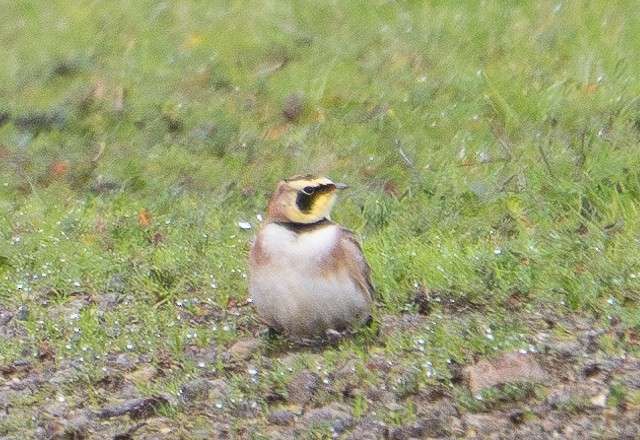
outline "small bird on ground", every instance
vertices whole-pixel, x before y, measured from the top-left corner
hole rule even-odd
[[[373,289],[370,279],[370,268],[353,233],[331,221],[330,214],[339,192],[348,186],[336,183],[324,177],[298,176],[287,180],[280,181],[268,204],[265,222],[252,245],[249,258],[250,291],[253,303],[260,320],[276,332],[302,339],[316,339],[357,328],[371,318]]]

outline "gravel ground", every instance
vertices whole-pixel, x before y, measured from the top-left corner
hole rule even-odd
[[[176,367],[168,357],[162,366],[133,353],[115,354],[105,361],[100,374],[83,374],[84,366],[56,360],[54,353],[41,346],[38,358],[30,357],[0,367],[0,422],[2,439],[35,438],[41,439],[274,438],[410,439],[414,438],[571,439],[583,438],[618,439],[640,439],[640,408],[623,393],[640,391],[640,359],[614,350],[604,350],[600,343],[603,332],[592,328],[593,323],[586,317],[560,323],[571,337],[559,339],[548,330],[560,324],[548,316],[544,321],[546,327],[531,335],[531,341],[537,348],[535,352],[506,351],[490,359],[479,357],[469,365],[450,364],[452,387],[421,384],[403,392],[362,381],[348,362],[330,373],[331,383],[311,369],[299,369],[292,375],[284,390],[266,390],[260,397],[263,404],[228,405],[228,392],[239,372],[251,371],[257,365],[286,365],[300,351],[307,351],[310,356],[321,357],[324,349],[286,345],[286,350],[260,350],[266,343],[266,336],[246,337],[224,351],[196,348],[187,353],[195,359],[217,358],[225,365],[224,373],[208,373],[183,381],[178,394],[142,394],[140,383],[152,383]],[[385,356],[383,351],[377,351],[366,359],[366,369],[385,377],[401,377],[407,367],[397,359]],[[383,316],[379,338],[381,342],[394,332],[409,332],[422,324],[424,316],[407,314],[399,316]],[[19,310],[12,311],[0,309],[0,337],[4,339],[25,337]],[[401,410],[408,405],[413,405],[415,415],[409,420],[398,419],[391,422],[380,414]],[[616,331],[615,325],[608,330],[609,338],[629,338],[628,334]],[[488,399],[483,392],[486,388],[503,391],[497,399]],[[474,397],[471,402],[462,400],[463,395]],[[364,411],[355,402],[367,402]],[[511,386],[517,392],[510,394],[505,391]]]

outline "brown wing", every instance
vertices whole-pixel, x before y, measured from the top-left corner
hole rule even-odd
[[[366,261],[361,248],[354,233],[341,227],[341,242],[339,248],[344,252],[343,259],[346,263],[347,269],[351,278],[358,284],[367,303],[372,304],[375,291],[370,278],[371,269]]]

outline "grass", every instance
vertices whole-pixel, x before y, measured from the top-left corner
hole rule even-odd
[[[0,311],[26,308],[19,321],[20,336],[6,336],[0,345],[0,366],[16,362],[72,364],[81,374],[65,392],[98,407],[107,399],[92,389],[114,357],[127,353],[138,363],[156,364],[164,373],[150,382],[136,385],[144,395],[162,392],[177,395],[186,378],[209,375],[229,379],[231,397],[221,405],[235,417],[250,413],[263,415],[269,394],[286,400],[283,389],[294,372],[308,367],[328,381],[316,397],[324,402],[345,400],[358,416],[375,412],[392,425],[413,415],[388,413],[361,393],[346,399],[327,377],[350,361],[361,389],[386,383],[404,400],[426,384],[449,386],[449,364],[531,345],[531,316],[542,310],[591,316],[606,331],[614,320],[627,340],[606,342],[611,351],[639,352],[627,335],[640,331],[640,154],[640,79],[636,76],[640,15],[634,2],[487,3],[449,2],[390,2],[331,4],[299,2],[195,2],[177,5],[147,1],[77,4],[58,0],[43,6],[34,1],[4,2],[1,35],[5,61],[0,67],[0,226]],[[308,171],[348,183],[352,189],[338,204],[333,219],[358,233],[371,267],[379,301],[377,320],[387,322],[417,311],[416,294],[427,292],[430,300],[426,326],[395,331],[381,338],[365,333],[315,353],[293,350],[294,366],[282,369],[274,360],[288,347],[262,347],[251,362],[266,379],[250,381],[244,368],[236,371],[222,353],[260,328],[246,301],[248,248],[268,198],[277,180]],[[374,373],[363,367],[376,355],[397,359],[410,372]],[[33,423],[15,420],[7,432],[29,432]],[[59,388],[50,386],[39,392],[54,399]],[[169,408],[161,412],[180,421],[181,412]],[[237,227],[242,220],[253,224],[250,232]]]

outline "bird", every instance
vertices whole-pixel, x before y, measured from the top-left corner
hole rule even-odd
[[[346,184],[336,183],[327,178],[304,175],[280,181],[267,205],[265,219],[251,246],[249,256],[249,288],[252,302],[259,320],[268,326],[271,331],[301,340],[315,340],[343,334],[371,321],[374,291],[370,276],[371,270],[354,233],[333,222],[330,216],[339,192],[347,188]]]

